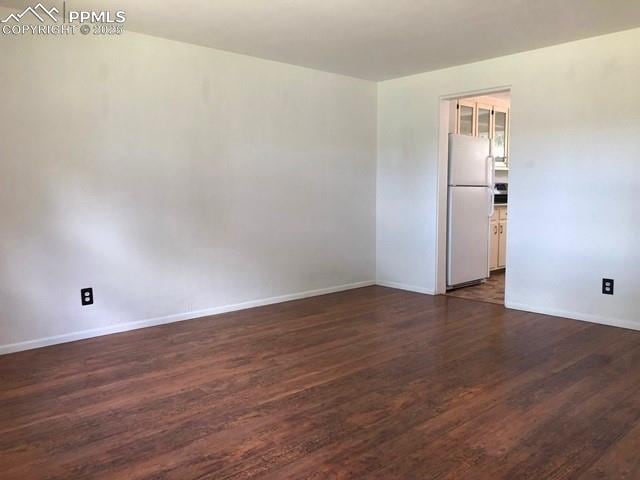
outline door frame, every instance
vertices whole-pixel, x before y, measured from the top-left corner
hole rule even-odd
[[[448,164],[448,139],[451,117],[451,101],[464,98],[481,96],[509,91],[513,95],[513,89],[510,84],[477,90],[440,95],[438,103],[439,117],[438,145],[436,203],[436,233],[435,256],[435,294],[446,294],[447,229],[447,211],[448,207],[447,194]]]

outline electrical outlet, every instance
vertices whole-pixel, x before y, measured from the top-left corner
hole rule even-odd
[[[81,301],[83,306],[92,305],[94,302],[93,293],[93,289],[91,288],[83,288],[85,289],[81,289]]]
[[[612,279],[604,279],[603,277],[602,282],[602,294],[609,295],[613,295],[614,293],[614,280]]]

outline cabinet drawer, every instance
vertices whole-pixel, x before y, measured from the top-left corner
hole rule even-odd
[[[506,220],[507,216],[507,208],[503,206],[498,206],[494,208],[494,212],[491,218],[492,221],[495,221]]]

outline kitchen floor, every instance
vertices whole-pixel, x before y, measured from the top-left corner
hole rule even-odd
[[[486,282],[481,284],[454,290],[447,292],[447,296],[455,297],[484,302],[503,305],[505,294],[505,270],[491,272],[490,278]]]

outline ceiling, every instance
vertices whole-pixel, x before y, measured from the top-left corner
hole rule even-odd
[[[67,0],[67,7],[78,9],[124,9],[127,13],[127,29],[148,34],[376,81],[457,65],[640,26],[640,0],[411,0],[85,0]],[[0,4],[21,8],[38,2],[21,0],[0,0]],[[62,0],[43,1],[46,7],[61,6]]]

